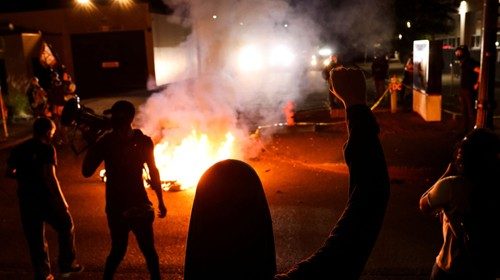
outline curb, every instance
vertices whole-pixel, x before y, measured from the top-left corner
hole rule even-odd
[[[4,140],[0,140],[0,150],[8,149],[13,147],[31,138],[31,135],[29,134],[27,135],[22,137],[18,137],[15,139],[10,140],[8,139]]]

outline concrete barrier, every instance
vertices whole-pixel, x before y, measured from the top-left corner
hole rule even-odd
[[[425,121],[441,121],[441,108],[442,98],[441,94],[436,94],[426,93],[416,89],[413,89],[413,111],[417,112]]]

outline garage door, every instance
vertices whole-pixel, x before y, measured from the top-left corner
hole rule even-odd
[[[75,79],[79,95],[83,98],[114,95],[133,91],[146,89],[147,77],[147,64],[145,44],[145,37],[143,31],[128,31],[124,32],[114,32],[83,34],[76,34],[71,36],[71,43],[72,47]]]

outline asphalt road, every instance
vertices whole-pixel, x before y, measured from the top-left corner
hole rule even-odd
[[[278,271],[284,271],[298,261],[314,252],[322,243],[342,211],[347,197],[347,171],[342,154],[342,146],[347,137],[344,123],[341,118],[337,123],[325,125],[308,125],[291,128],[283,127],[267,141],[263,142],[262,151],[258,157],[245,160],[255,169],[262,180],[272,215],[277,257]],[[391,195],[384,224],[376,245],[368,262],[362,279],[427,279],[441,242],[440,226],[437,219],[421,214],[418,209],[418,198],[444,170],[458,136],[460,122],[445,113],[441,122],[425,122],[417,113],[400,111],[393,115],[385,109],[375,111],[381,127],[380,136],[388,164],[391,181]],[[78,258],[86,267],[85,271],[73,279],[100,279],[105,259],[110,247],[104,209],[104,185],[97,176],[86,180],[80,174],[81,156],[77,156],[67,147],[59,147],[58,151],[59,159],[58,175],[76,225],[76,241]],[[164,196],[168,209],[167,218],[155,220],[155,238],[164,279],[182,279],[186,239],[195,189],[176,192],[165,192]],[[14,181],[0,176],[0,275],[0,279],[30,279],[30,263],[19,220]],[[145,263],[132,234],[129,247],[125,260],[121,265],[116,279],[148,279]],[[295,116],[301,120],[312,122],[322,122],[329,118],[324,106],[327,97],[323,92],[307,95]],[[111,105],[116,97],[94,100],[85,100],[86,104],[100,112]],[[47,233],[52,263],[56,270],[57,237],[49,227]],[[5,170],[5,161],[9,150],[0,150],[0,170]],[[132,100],[141,104],[145,99],[139,97]],[[370,91],[371,81],[366,81]]]
[[[307,256],[320,246],[343,209],[346,199],[347,175],[341,148],[347,137],[343,123],[324,127],[304,127],[277,133],[264,147],[259,157],[247,161],[255,168],[263,183],[272,214],[278,266],[279,271],[284,271],[297,261]],[[436,123],[426,123],[415,113],[403,113],[396,115],[384,111],[377,113],[382,129],[381,137],[387,158],[391,179],[391,197],[383,229],[368,263],[363,279],[427,279],[441,241],[438,220],[420,214],[417,207],[418,197],[440,174],[446,164],[456,137],[453,127],[457,123],[451,119]],[[103,266],[110,245],[104,212],[104,188],[98,177],[84,179],[80,174],[81,156],[76,156],[67,148],[60,148],[58,174],[76,225],[76,240],[79,260],[86,266],[85,272],[73,279],[100,279]],[[182,279],[186,237],[194,192],[194,189],[184,191],[163,193],[169,210],[167,219],[156,219],[155,224],[156,243],[161,262],[161,268],[165,279]],[[29,279],[30,268],[26,245],[21,232],[14,181],[1,177],[0,185],[0,279]],[[131,238],[128,252],[116,279],[148,279],[143,258],[134,239]],[[57,245],[55,233],[49,228],[47,232],[52,260],[55,268]],[[0,152],[0,160],[3,169],[8,149]]]

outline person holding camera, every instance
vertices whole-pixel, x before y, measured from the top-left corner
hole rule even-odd
[[[49,224],[58,233],[59,252],[58,265],[62,277],[67,277],[74,273],[82,272],[84,267],[76,262],[74,238],[74,224],[65,198],[60,187],[56,174],[55,168],[57,164],[56,150],[51,143],[56,127],[53,121],[45,117],[39,117],[33,123],[33,137],[17,146],[12,150],[7,162],[7,176],[17,179],[20,215],[25,237],[27,241],[34,273],[34,280],[49,280],[54,279],[50,265],[47,242],[45,238],[45,224]]]
[[[104,114],[111,114],[111,131],[103,136],[93,145],[89,149],[84,158],[82,166],[82,173],[84,177],[90,177],[103,161],[106,169],[106,212],[111,238],[111,250],[107,258],[104,270],[104,279],[112,279],[119,265],[125,256],[128,242],[128,233],[132,231],[145,258],[151,279],[156,280],[161,279],[159,262],[159,258],[154,245],[153,224],[155,213],[144,186],[143,175],[143,166],[147,165],[151,179],[150,184],[157,197],[159,210],[158,217],[163,218],[167,215],[167,210],[162,197],[162,191],[159,173],[155,163],[154,154],[154,146],[151,138],[145,135],[139,129],[132,129],[131,125],[135,115],[135,108],[133,104],[123,99],[113,104],[112,108],[105,111]]]
[[[373,114],[366,102],[366,79],[361,69],[339,67],[333,69],[330,73],[330,83],[334,93],[342,102],[345,108],[348,132],[348,139],[344,147],[344,155],[349,171],[349,195],[345,209],[322,247],[317,250],[313,255],[297,264],[285,274],[276,275],[274,280],[297,279],[359,279],[377,238],[382,225],[389,197],[389,177],[384,155],[380,141],[378,137],[379,127]]]
[[[442,224],[443,243],[432,270],[430,279],[434,280],[447,279],[495,279],[495,271],[500,263],[498,255],[499,249],[499,225],[500,217],[499,208],[500,164],[500,144],[497,134],[483,127],[472,131],[458,144],[453,161],[449,164],[445,173],[421,197],[419,203],[421,211],[427,214],[438,214]]]

